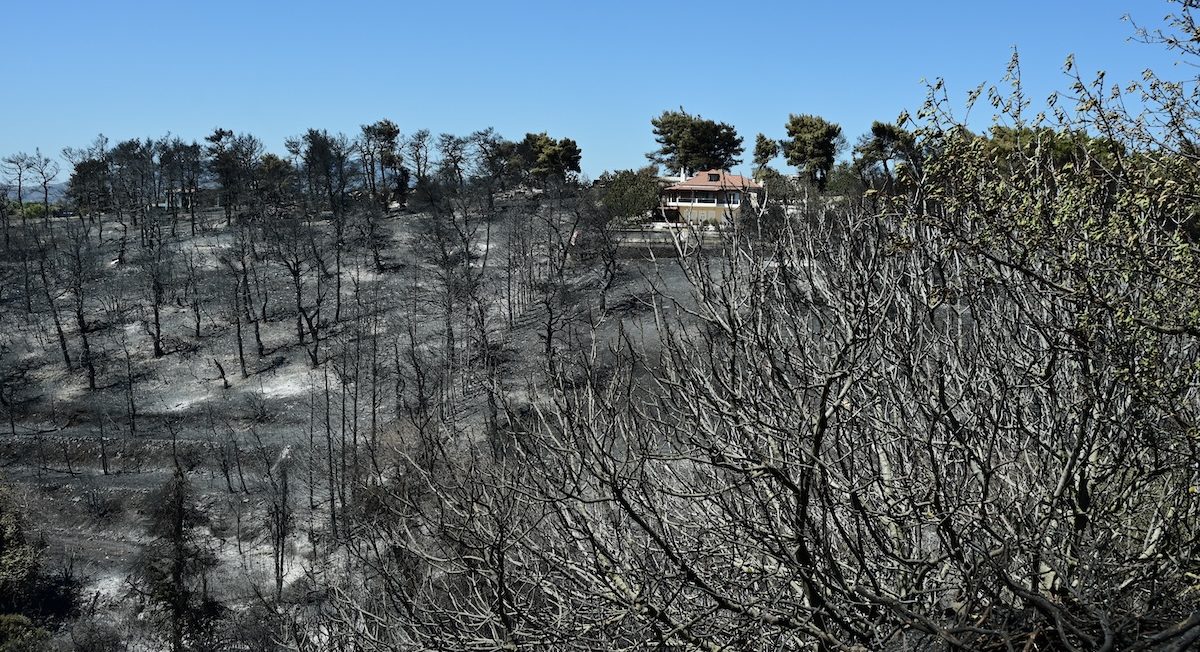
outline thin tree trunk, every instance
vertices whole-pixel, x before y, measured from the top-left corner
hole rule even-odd
[[[160,311],[161,291],[155,288],[152,308],[154,332],[153,341],[153,354],[155,358],[163,357],[164,353],[162,346],[161,331],[161,318]]]
[[[328,368],[324,372],[325,410],[325,431],[327,454],[329,501],[329,510],[332,538],[335,545],[338,540],[337,514],[336,501],[337,496],[336,487],[335,460],[333,446],[332,426],[330,418],[330,390],[328,374]]]
[[[131,356],[127,344],[122,343],[124,353],[126,370],[126,387],[127,409],[127,417],[131,438],[136,437],[137,433],[137,428],[136,423],[137,415],[134,391],[134,377]]]
[[[81,353],[82,363],[87,372],[89,389],[96,390],[96,370],[94,364],[87,332],[87,328],[82,297],[77,295],[76,300],[75,313],[77,325],[81,342]]]
[[[48,281],[48,276],[46,271],[43,257],[38,260],[39,273],[43,284],[44,295],[50,308],[64,364],[69,371],[74,368],[70,357],[64,332],[54,299],[51,293]]]
[[[241,374],[243,378],[247,378],[248,376],[244,351],[243,336],[243,331],[241,315],[239,311],[235,310],[235,326],[239,365]]]

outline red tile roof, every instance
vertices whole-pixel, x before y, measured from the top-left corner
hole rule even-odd
[[[666,190],[721,190],[740,189],[751,190],[764,188],[761,184],[750,178],[732,174],[726,171],[713,169],[700,172],[687,180],[670,186]],[[710,180],[710,175],[716,175],[716,181]]]

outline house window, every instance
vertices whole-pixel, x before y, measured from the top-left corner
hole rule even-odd
[[[726,195],[726,203],[730,205],[738,205],[740,202],[740,192],[728,192]]]
[[[711,182],[715,182],[719,181],[720,177],[721,176],[717,173],[709,173],[708,176],[708,181]]]

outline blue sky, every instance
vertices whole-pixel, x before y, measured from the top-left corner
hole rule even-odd
[[[1174,59],[1157,47],[1128,42],[1133,27],[1120,19],[1128,12],[1140,23],[1156,25],[1172,7],[1163,0],[854,2],[571,2],[290,2],[256,1],[156,2],[42,0],[5,4],[0,76],[6,89],[0,100],[0,154],[84,145],[101,131],[113,141],[171,133],[198,140],[218,126],[256,134],[270,151],[282,152],[284,139],[314,127],[353,134],[361,124],[388,116],[407,133],[420,129],[464,134],[490,125],[514,140],[533,130],[576,139],[582,148],[584,172],[595,178],[603,170],[642,166],[654,145],[649,120],[663,110],[682,106],[690,112],[733,124],[751,149],[756,132],[781,138],[788,113],[815,113],[839,123],[851,142],[876,119],[893,119],[903,109],[917,110],[925,94],[921,80],[942,77],[957,98],[982,81],[998,82],[1015,45],[1020,52],[1025,83],[1036,100],[1068,85],[1060,66],[1070,52],[1083,71],[1106,70],[1113,81],[1138,78],[1143,68],[1168,69]]]

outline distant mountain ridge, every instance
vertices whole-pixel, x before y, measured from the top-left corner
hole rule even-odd
[[[65,181],[60,183],[53,183],[49,185],[49,200],[53,203],[61,201],[66,196],[68,185]],[[25,184],[23,194],[25,202],[40,202],[42,199],[42,189],[40,185],[35,185]],[[17,200],[17,190],[14,184],[5,183],[3,189],[10,200]]]

